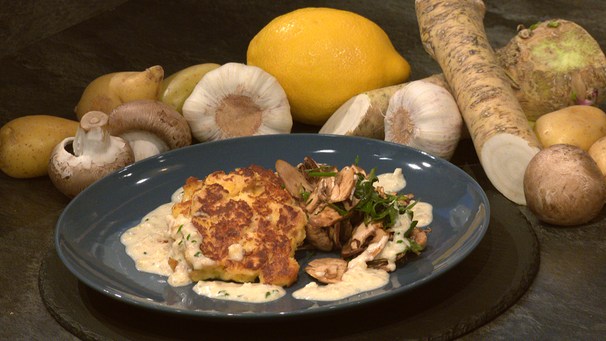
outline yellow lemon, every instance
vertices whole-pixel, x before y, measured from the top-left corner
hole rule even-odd
[[[410,67],[406,60],[396,51],[388,36],[378,25],[364,17],[352,12],[328,8],[303,8],[285,14],[274,19],[261,30],[250,42],[247,53],[247,64],[257,66],[274,76],[283,87],[287,95],[294,120],[305,124],[322,125],[346,101],[357,94],[370,90],[401,83],[407,80],[410,74]]]

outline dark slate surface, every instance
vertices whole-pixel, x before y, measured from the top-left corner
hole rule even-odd
[[[167,75],[190,65],[203,62],[244,62],[247,45],[256,32],[274,17],[299,7],[324,6],[352,10],[376,22],[388,33],[396,48],[412,65],[412,79],[419,79],[440,72],[438,65],[426,55],[419,40],[413,1],[293,1],[289,2],[251,1],[144,1],[140,0],[93,2],[58,0],[7,1],[0,10],[0,126],[21,115],[46,114],[74,119],[73,109],[85,85],[99,75],[116,71],[141,70],[158,63],[165,68]],[[540,269],[530,288],[515,304],[484,325],[461,337],[465,340],[601,340],[606,332],[606,222],[603,214],[590,224],[570,229],[541,225],[523,206],[519,211],[528,217],[537,235],[540,246]],[[54,226],[60,213],[69,201],[58,192],[46,177],[18,181],[0,173],[0,288],[0,339],[17,340],[68,340],[77,338],[55,320],[43,304],[38,287],[38,275],[41,265],[53,243]],[[598,0],[561,1],[487,0],[486,30],[493,47],[503,47],[515,33],[518,24],[529,26],[539,21],[554,18],[571,20],[581,25],[606,49],[606,3]],[[464,170],[476,165],[472,148],[460,150],[457,162]],[[314,127],[297,126],[298,131],[314,131]],[[369,334],[361,333],[361,338],[372,339]]]

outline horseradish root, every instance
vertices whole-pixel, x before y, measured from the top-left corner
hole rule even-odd
[[[426,81],[418,80],[407,84],[391,97],[385,118],[385,140],[409,146],[448,160],[452,157],[461,136],[463,122],[456,102],[450,93],[442,87]]]
[[[453,0],[448,2],[439,0],[416,0],[415,5],[422,41],[427,52],[439,63],[456,99],[482,165],[489,179],[496,189],[511,201],[522,205],[526,204],[523,187],[523,179],[525,170],[532,157],[540,151],[540,145],[529,125],[526,117],[510,86],[508,80],[488,42],[483,24],[485,9],[484,3],[479,0]]]

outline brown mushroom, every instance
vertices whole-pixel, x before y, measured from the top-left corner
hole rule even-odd
[[[170,150],[188,146],[192,141],[192,135],[188,124],[184,117],[175,109],[162,102],[149,99],[142,99],[123,103],[112,110],[109,115],[109,131],[111,135],[121,137],[129,143],[133,150],[136,161]]]
[[[342,259],[338,258],[321,258],[319,259],[315,259],[309,262],[305,269],[308,274],[323,283],[336,283],[341,281],[343,275],[347,270],[348,262]]]
[[[333,243],[331,239],[327,230],[321,226],[313,226],[308,223],[305,227],[306,233],[306,241],[315,248],[319,250],[326,251],[330,251],[333,247]]]
[[[312,186],[305,177],[298,169],[291,165],[287,162],[283,160],[277,160],[275,164],[276,171],[283,182],[284,182],[285,188],[294,198],[298,199],[302,199],[301,190],[309,192],[313,190]]]
[[[413,240],[418,243],[421,247],[425,248],[427,244],[427,238],[426,231],[416,227],[414,227],[412,231],[410,233],[409,238]]]
[[[369,243],[376,235],[378,230],[382,230],[382,222],[378,221],[379,222],[371,222],[367,224],[366,222],[362,222],[354,228],[351,238],[348,242],[344,244],[341,250],[341,256],[344,258],[348,258],[356,255],[364,251],[365,248]]]
[[[73,198],[88,186],[105,176],[133,162],[134,158],[133,151],[127,142],[121,138],[110,135],[107,128],[108,116],[100,111],[91,111],[84,115],[81,120],[75,136],[66,138],[55,147],[51,155],[48,167],[49,176],[54,185],[68,197]]]
[[[356,179],[354,169],[351,167],[344,167],[335,175],[334,180],[329,198],[329,202],[339,202],[344,201],[353,197],[353,191],[355,187],[356,183]]]

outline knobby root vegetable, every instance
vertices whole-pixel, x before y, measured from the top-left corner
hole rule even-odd
[[[580,104],[599,105],[606,97],[606,57],[593,37],[579,25],[569,21],[559,19],[546,21],[522,30],[504,47],[496,51],[500,64],[507,73],[517,98],[529,120],[536,121],[541,115],[574,105]]]
[[[541,116],[535,123],[534,130],[543,148],[556,144],[569,144],[577,146],[586,151],[599,139],[606,135],[606,114],[600,109],[592,106],[584,105],[576,105],[555,111]]]
[[[79,122],[59,117],[44,115],[30,115],[14,119],[5,124],[0,130],[0,169],[8,175],[14,178],[32,178],[47,175],[47,169],[49,158],[54,147],[65,138],[75,136]]]
[[[526,170],[524,178],[524,190],[528,208],[539,219],[550,224],[565,226],[584,224],[596,217],[602,210],[606,197],[606,186],[605,179],[598,166],[588,153],[579,147],[565,144],[557,144],[543,149],[533,157]]]
[[[523,186],[524,171],[530,160],[540,149],[540,145],[529,125],[527,119],[510,86],[508,80],[488,42],[483,24],[485,9],[484,2],[477,0],[455,0],[451,1],[433,0],[416,0],[415,5],[422,41],[425,49],[440,65],[456,99],[482,165],[488,177],[497,190],[514,203],[525,205]]]
[[[384,140],[385,136],[384,120],[390,100],[394,93],[403,88],[407,83],[400,84],[364,92],[351,98],[338,109],[327,121],[321,128],[319,134],[327,134],[346,135],[366,137]],[[449,90],[449,86],[441,73],[424,79],[423,80],[437,85]]]
[[[463,121],[456,102],[450,93],[442,87],[426,81],[421,80],[409,83],[391,97],[385,119],[385,141],[393,142],[416,148],[436,156],[449,160],[452,156],[460,139]]]

